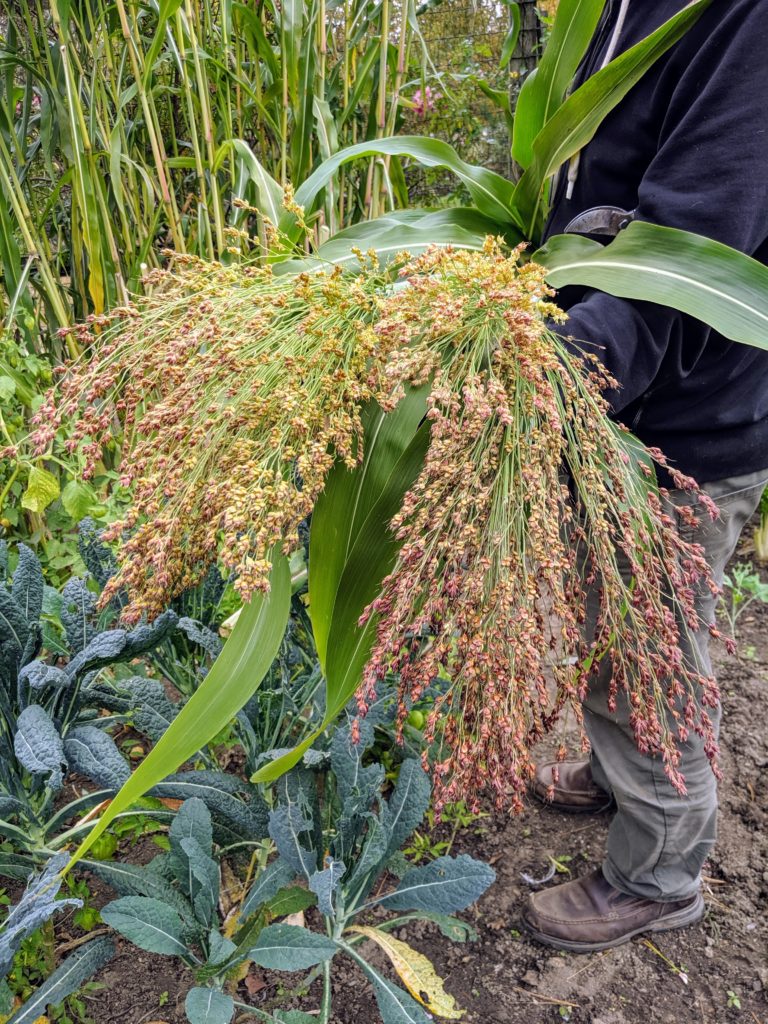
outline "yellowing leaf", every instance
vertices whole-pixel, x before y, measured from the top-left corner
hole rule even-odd
[[[61,494],[58,480],[52,473],[38,466],[33,466],[30,471],[27,486],[22,498],[21,503],[24,508],[37,513],[41,513]]]
[[[238,609],[220,624],[219,629],[220,635],[226,638],[230,635],[241,614],[243,608]]]
[[[362,934],[377,944],[386,954],[411,995],[435,1015],[450,1020],[459,1020],[466,1012],[458,1008],[453,997],[445,992],[442,979],[438,976],[430,960],[407,944],[376,928],[360,926],[353,926],[348,931]]]

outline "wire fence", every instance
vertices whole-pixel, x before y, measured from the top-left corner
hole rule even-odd
[[[488,0],[446,0],[422,14],[420,24],[433,66],[432,73],[419,82],[412,82],[410,98],[413,105],[406,114],[402,132],[432,136],[450,143],[464,160],[486,167],[512,179],[515,174],[511,153],[510,102],[513,109],[516,92],[526,73],[533,68],[540,48],[542,17],[534,0],[525,0],[520,4],[521,20],[517,45],[508,64],[501,66],[502,51],[510,28],[510,4]],[[462,201],[462,189],[448,172],[411,167],[405,172],[411,202],[434,206]]]

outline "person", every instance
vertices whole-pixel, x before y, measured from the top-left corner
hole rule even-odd
[[[659,59],[603,122],[592,140],[555,183],[547,235],[575,229],[599,237],[633,218],[695,232],[730,245],[768,264],[768,0],[713,2],[689,31]],[[658,446],[676,468],[693,477],[719,506],[720,518],[692,527],[677,517],[686,539],[703,545],[714,578],[720,585],[727,562],[768,481],[768,351],[730,342],[699,321],[667,307],[617,298],[595,290],[566,289],[557,297],[570,319],[558,330],[576,349],[596,351],[620,386],[610,397],[613,413],[649,446]],[[590,761],[561,763],[552,805],[563,811],[590,812],[615,803],[603,865],[591,874],[530,896],[522,920],[535,938],[555,948],[584,952],[607,949],[640,934],[682,927],[700,920],[704,906],[700,888],[702,867],[716,840],[717,783],[697,735],[680,746],[688,796],[680,798],[666,779],[660,759],[639,754],[633,740],[626,700],[611,714],[606,706],[611,664],[605,658],[585,702],[585,725],[591,748]],[[581,83],[615,55],[624,52],[684,7],[684,0],[609,0],[575,82]],[[715,600],[708,592],[697,599],[702,630],[680,637],[684,654],[710,673],[707,623],[714,622]],[[553,764],[539,765],[532,791],[543,800],[552,795]],[[587,630],[594,619],[598,595],[594,587],[587,598]],[[670,490],[670,506],[692,500],[682,492]]]

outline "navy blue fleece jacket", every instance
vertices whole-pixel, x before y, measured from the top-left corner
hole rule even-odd
[[[694,27],[648,72],[604,122],[581,156],[578,176],[571,199],[566,198],[565,174],[561,174],[546,234],[560,233],[573,216],[594,206],[609,204],[636,211],[638,219],[700,233],[726,243],[768,264],[768,0],[714,0]],[[648,444],[659,446],[676,466],[702,483],[768,468],[768,352],[730,342],[695,319],[659,305],[616,298],[598,291],[570,288],[560,292],[559,301],[570,316],[561,333],[589,343],[622,386],[614,403],[615,417],[628,425]],[[684,0],[635,0],[630,4],[617,52],[623,52],[685,6]],[[610,1],[576,81],[585,79],[600,66],[619,9],[619,0]]]

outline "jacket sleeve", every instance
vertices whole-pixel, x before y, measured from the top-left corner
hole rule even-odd
[[[715,3],[676,48],[662,73],[662,85],[671,83],[671,98],[660,128],[658,149],[639,186],[637,216],[640,220],[696,232],[753,255],[768,236],[768,58],[768,3],[754,2],[731,4],[728,13]],[[686,362],[703,349],[711,331],[705,324],[671,309],[650,303],[625,300],[590,290],[569,311],[569,321],[558,330],[581,347],[595,350],[622,388],[611,400],[617,413],[645,393],[656,377],[669,347],[686,341]]]

